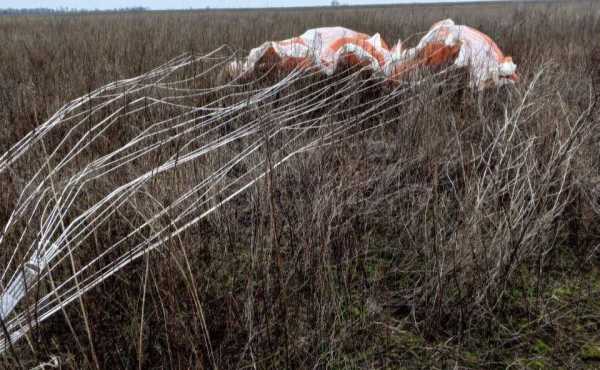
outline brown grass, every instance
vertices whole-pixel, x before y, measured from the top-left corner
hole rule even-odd
[[[371,121],[400,117],[397,121],[350,141],[297,156],[241,196],[160,249],[134,263],[42,325],[3,356],[1,366],[29,368],[56,356],[65,368],[167,368],[507,368],[569,368],[598,365],[600,358],[600,283],[600,266],[596,250],[600,241],[600,139],[598,99],[600,8],[594,2],[524,3],[349,8],[332,10],[171,12],[132,14],[0,17],[0,153],[6,150],[68,101],[109,82],[143,73],[186,51],[201,55],[226,43],[235,49],[249,49],[268,39],[282,39],[316,26],[340,25],[369,33],[379,32],[390,43],[424,31],[434,22],[447,17],[486,31],[517,64],[522,83],[512,88],[478,94],[462,88],[449,95],[443,88],[428,86],[409,93],[419,97],[410,111],[399,108]],[[119,215],[98,230],[73,260],[80,265],[90,254],[129,232],[131,225],[151,216],[221,163],[218,158],[179,170],[147,186],[159,204],[135,197],[135,212]],[[30,171],[27,161],[0,176],[0,224],[5,224]],[[121,146],[148,122],[140,114],[113,128],[89,156]],[[124,179],[154,164],[144,161],[102,181],[72,208],[79,213]],[[383,90],[354,96],[348,106],[376,100]],[[167,109],[150,118],[156,120],[174,113]],[[61,138],[60,131],[49,138],[48,148]],[[26,159],[43,162],[43,151]],[[273,148],[260,153],[270,161]],[[269,117],[268,108],[253,114]],[[349,118],[332,115],[329,120]]]

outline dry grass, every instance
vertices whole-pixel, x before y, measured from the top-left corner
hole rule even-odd
[[[335,145],[298,155],[231,202],[160,249],[131,264],[36,329],[1,359],[6,368],[30,368],[55,356],[65,368],[436,368],[569,368],[599,365],[600,355],[600,262],[596,253],[600,242],[600,134],[598,100],[600,8],[592,2],[426,6],[293,11],[191,12],[0,18],[0,149],[2,153],[68,101],[113,80],[138,75],[186,51],[201,55],[225,43],[236,49],[249,49],[267,39],[284,38],[314,26],[340,25],[370,33],[379,32],[390,42],[424,31],[435,21],[449,17],[490,34],[518,65],[522,82],[513,88],[479,94],[461,88],[461,82],[443,88],[433,83],[403,93],[401,98],[414,97],[410,108],[391,101],[391,111],[359,120],[361,130],[387,120],[391,123]],[[82,246],[73,263],[79,265],[131,230],[131,224],[143,222],[221,165],[225,159],[216,156],[153,181],[145,189],[156,201],[132,195],[131,206],[103,225]],[[47,158],[41,148],[0,176],[0,224],[5,224],[33,167]],[[175,143],[147,161],[141,161],[95,183],[70,210],[77,214],[129,177],[143,172],[179,150]],[[78,164],[123,145],[149,123],[174,114],[166,109],[121,120]],[[329,113],[324,122],[350,120],[387,92],[370,88]],[[239,117],[222,135],[259,117],[278,118],[270,104]],[[278,157],[276,140],[259,153],[269,163]],[[65,133],[57,131],[43,145],[52,149]],[[169,214],[156,225],[167,225],[176,214]],[[18,228],[3,247],[20,236]],[[0,255],[0,266],[6,266],[7,254]],[[215,83],[210,77],[197,88]]]

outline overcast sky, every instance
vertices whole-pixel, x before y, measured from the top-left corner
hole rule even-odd
[[[82,9],[108,9],[141,6],[153,9],[175,9],[204,8],[208,6],[214,8],[256,7],[309,6],[329,5],[332,0],[0,0],[0,8],[58,8],[62,7]],[[405,3],[428,2],[452,2],[457,0],[341,0],[340,3],[349,5],[360,4],[384,4]]]

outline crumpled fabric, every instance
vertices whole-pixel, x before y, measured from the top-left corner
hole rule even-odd
[[[327,27],[312,29],[297,37],[277,42],[269,41],[250,51],[248,57],[242,62],[234,61],[228,67],[229,75],[246,77],[254,73],[275,69],[284,72],[289,72],[295,69],[318,70],[329,76],[340,70],[353,66],[368,67],[375,73],[394,81],[402,80],[412,72],[427,69],[435,70],[443,66],[466,67],[469,71],[471,87],[483,89],[517,81],[516,68],[511,57],[505,56],[497,45],[490,37],[475,29],[464,25],[456,25],[450,18],[434,24],[427,33],[414,48],[404,49],[400,40],[391,49],[378,33],[371,36],[341,27]]]
[[[274,67],[282,71],[290,71],[296,68],[307,68],[316,67],[329,76],[334,73],[341,67],[347,65],[358,65],[369,66],[375,70],[380,70],[389,54],[389,49],[379,34],[371,36],[341,27],[324,27],[309,30],[300,36],[276,42],[272,41],[265,42],[260,46],[251,50],[247,58],[243,64],[235,62],[230,65],[231,70],[241,73],[249,73],[261,69],[268,69]]]

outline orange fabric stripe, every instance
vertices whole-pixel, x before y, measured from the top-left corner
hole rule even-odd
[[[356,45],[360,47],[372,56],[377,60],[379,64],[383,66],[385,63],[385,56],[374,47],[370,43],[366,41],[369,38],[364,35],[360,37],[345,37],[339,38],[330,44],[328,48],[333,52],[337,52],[341,48],[348,44],[352,44]]]
[[[451,62],[453,60],[457,57],[460,50],[460,45],[452,46],[447,46],[442,43],[428,43],[425,47],[420,53],[420,59],[422,60],[422,64],[428,66],[436,66]]]
[[[391,77],[393,79],[398,79],[402,78],[404,74],[412,70],[419,69],[423,67],[435,67],[450,63],[457,57],[460,50],[460,45],[452,46],[448,46],[440,42],[433,42],[426,45],[419,53],[415,59],[403,63],[399,63],[394,66]]]

